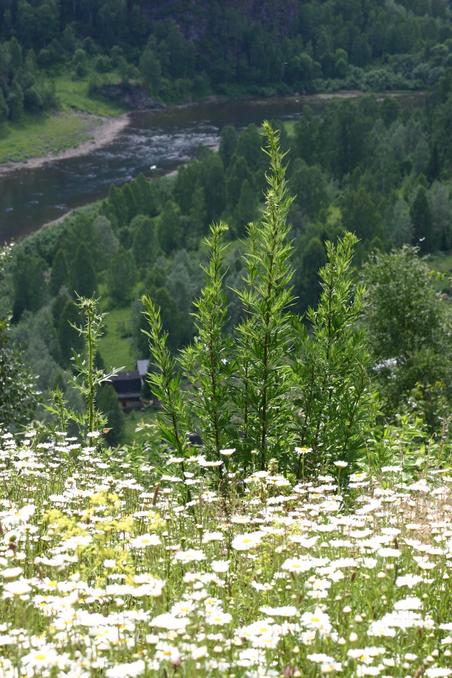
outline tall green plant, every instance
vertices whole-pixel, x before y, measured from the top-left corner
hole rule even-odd
[[[237,292],[243,307],[245,318],[237,329],[238,350],[237,355],[238,379],[237,398],[238,412],[241,419],[242,446],[247,457],[255,450],[260,469],[266,469],[270,447],[274,455],[280,458],[283,448],[287,449],[291,406],[289,396],[291,385],[287,358],[291,348],[291,315],[288,309],[293,301],[291,284],[293,276],[290,260],[292,246],[289,240],[289,226],[286,219],[293,199],[288,194],[285,176],[284,155],[280,152],[279,135],[268,123],[264,123],[264,131],[267,141],[266,153],[270,162],[264,208],[261,220],[248,226],[248,234],[250,245],[245,256],[246,271],[244,289]]]
[[[144,311],[150,331],[143,331],[149,340],[149,347],[154,369],[149,374],[149,383],[153,393],[161,405],[161,412],[163,416],[159,417],[159,427],[162,437],[168,444],[175,451],[183,458],[189,453],[186,433],[189,432],[187,403],[182,388],[181,375],[176,362],[168,347],[168,334],[163,329],[160,312],[157,306],[149,296],[143,296],[142,301],[145,311]]]
[[[118,372],[114,369],[108,373],[96,366],[96,356],[99,340],[102,335],[104,326],[104,315],[98,311],[97,299],[80,297],[76,301],[82,317],[81,325],[73,325],[74,329],[79,333],[83,344],[81,352],[73,354],[72,360],[75,374],[73,380],[73,386],[80,395],[84,404],[83,410],[79,412],[69,407],[65,401],[61,392],[57,389],[52,395],[51,403],[46,407],[47,411],[57,419],[61,429],[66,431],[69,424],[75,424],[82,434],[86,435],[98,431],[104,427],[106,420],[102,412],[96,408],[96,396],[101,385],[109,380]]]
[[[300,324],[298,328],[297,358],[294,362],[293,369],[298,385],[298,395],[296,401],[298,445],[312,449],[311,461],[322,468],[334,467],[333,463],[353,465],[365,446],[368,433],[374,421],[375,407],[368,374],[369,356],[366,337],[363,328],[358,324],[363,308],[364,287],[355,284],[352,267],[352,259],[357,240],[355,235],[348,233],[335,245],[327,241],[327,263],[320,271],[322,291],[318,309],[308,309],[308,317],[311,327],[309,332]],[[300,457],[298,477],[302,470],[302,458]]]
[[[197,429],[202,435],[204,449],[208,456],[217,460],[222,460],[220,452],[228,443],[228,426],[230,419],[230,357],[224,330],[227,319],[228,306],[223,284],[224,273],[222,264],[225,250],[223,235],[228,229],[223,223],[211,227],[210,234],[205,243],[210,253],[210,259],[207,267],[203,267],[206,277],[206,283],[195,305],[194,320],[197,333],[193,343],[181,352],[180,363],[191,386],[189,407]]]

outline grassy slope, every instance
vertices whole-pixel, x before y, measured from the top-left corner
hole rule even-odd
[[[45,156],[51,153],[57,153],[80,144],[90,139],[95,129],[100,123],[99,118],[92,118],[72,112],[67,111],[52,115],[43,115],[38,117],[24,116],[19,123],[6,125],[5,134],[0,137],[0,163],[11,161],[18,162],[31,158]]]
[[[88,95],[88,80],[73,80],[69,74],[62,74],[55,79],[56,96],[61,110],[57,113],[34,116],[25,115],[19,122],[6,124],[0,133],[0,163],[11,161],[19,162],[36,157],[42,157],[75,147],[86,141],[90,140],[96,127],[102,123],[99,117],[91,117],[85,115],[111,117],[122,114],[125,110],[115,103]],[[103,81],[114,81],[118,78],[112,73],[102,78]]]
[[[130,321],[130,308],[120,308],[109,311],[105,317],[105,335],[101,338],[99,348],[101,356],[107,369],[120,368],[131,370],[135,368],[135,359],[130,337],[128,336]]]
[[[88,80],[73,80],[69,74],[62,74],[55,79],[56,94],[59,104],[63,110],[73,109],[74,110],[101,116],[114,116],[119,115],[126,110],[115,103],[102,98],[90,96],[88,91],[89,87]],[[116,82],[120,79],[114,74],[107,74],[101,78],[103,82]]]

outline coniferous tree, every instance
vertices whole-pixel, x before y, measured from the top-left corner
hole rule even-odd
[[[68,267],[65,252],[61,249],[59,249],[54,256],[50,279],[50,290],[53,296],[56,296],[59,292],[62,286],[68,284]]]
[[[239,237],[243,236],[247,225],[257,216],[258,202],[256,192],[248,180],[246,179],[243,184],[240,192],[240,196],[234,212],[235,221],[237,228],[237,234]]]
[[[79,333],[76,327],[80,321],[80,315],[76,305],[71,299],[65,305],[57,322],[57,329],[58,337],[61,353],[61,357],[63,366],[69,366],[74,352],[78,352],[81,348],[83,343]]]
[[[109,291],[112,298],[121,305],[123,305],[130,301],[135,283],[137,278],[134,258],[130,251],[120,248],[112,260],[108,275]]]
[[[22,252],[17,255],[13,274],[14,296],[13,316],[15,320],[19,320],[24,310],[36,311],[41,307],[45,300],[46,292],[46,287],[44,278],[45,264],[41,258],[35,255],[27,256]]]
[[[421,186],[418,191],[410,212],[413,228],[413,243],[420,248],[421,252],[430,252],[432,248],[432,217],[425,188]]]
[[[133,242],[132,249],[135,261],[139,268],[143,268],[152,264],[160,253],[160,248],[157,231],[156,223],[149,217],[140,215],[131,221],[130,228],[133,233]]]
[[[180,248],[182,244],[182,234],[180,218],[177,207],[173,201],[168,200],[159,218],[159,223],[158,230],[160,246],[165,253],[168,254],[175,249]]]
[[[97,277],[91,253],[86,245],[82,244],[78,247],[71,266],[70,277],[71,290],[75,292],[77,295],[89,298],[95,294],[97,286]]]

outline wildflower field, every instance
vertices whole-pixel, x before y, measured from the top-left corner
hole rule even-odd
[[[452,619],[448,567],[452,553],[450,474],[436,469],[416,480],[406,477],[398,466],[384,467],[377,482],[363,473],[352,473],[347,491],[338,490],[337,477],[321,476],[314,482],[291,480],[279,475],[275,465],[244,479],[236,473],[233,450],[223,450],[224,484],[219,492],[212,481],[219,462],[209,462],[199,455],[184,460],[169,458],[164,469],[134,461],[127,450],[104,450],[92,433],[87,447],[61,433],[55,441],[46,442],[31,432],[18,444],[9,433],[1,438],[0,535],[0,675],[6,678],[40,676],[124,678],[134,676],[309,676],[333,673],[345,676],[451,676]]]

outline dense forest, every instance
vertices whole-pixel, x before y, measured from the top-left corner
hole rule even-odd
[[[282,94],[344,88],[374,90],[428,87],[438,81],[452,62],[451,8],[447,0],[424,0],[377,3],[367,0],[331,0],[327,2],[294,0],[257,2],[211,1],[178,2],[135,0],[96,0],[85,2],[58,0],[5,0],[0,6],[0,119],[18,120],[23,111],[35,114],[58,105],[53,85],[55,73],[65,73],[76,79],[88,79],[91,93],[101,92],[104,75],[112,73],[118,82],[144,83],[151,95],[169,101],[198,98],[211,94]]]

